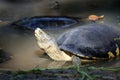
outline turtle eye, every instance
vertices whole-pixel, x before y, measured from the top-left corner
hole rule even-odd
[[[39,34],[43,34],[40,30],[39,33]]]

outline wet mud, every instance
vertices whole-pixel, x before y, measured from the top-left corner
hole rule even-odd
[[[90,67],[83,67],[85,68],[81,68],[81,72],[77,71],[75,68],[61,69],[46,69],[44,70],[36,69],[29,71],[19,71],[15,72],[9,71],[1,71],[0,78],[0,80],[12,80],[10,79],[15,80],[119,80],[120,78],[120,72],[118,71],[101,70],[93,70],[88,68]],[[80,74],[83,73],[85,74]]]

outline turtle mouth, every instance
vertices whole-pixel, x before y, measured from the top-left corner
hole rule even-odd
[[[40,40],[40,36],[41,38],[40,33],[40,29],[38,27],[36,30],[35,28],[34,34],[35,32],[35,36],[37,40]]]
[[[46,34],[39,28],[36,28],[38,29],[35,29],[35,36],[37,40],[41,41],[45,40],[43,39],[47,37],[43,36]]]

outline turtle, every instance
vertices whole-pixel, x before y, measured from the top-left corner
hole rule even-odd
[[[94,23],[90,23],[92,24],[82,25],[84,26],[79,26],[70,30],[66,31],[63,33],[57,38],[57,43],[54,38],[45,33],[42,29],[38,28],[35,29],[35,36],[37,40],[38,46],[45,51],[48,55],[49,56],[54,60],[59,61],[76,61],[81,63],[81,62],[101,60],[104,59],[112,59],[116,57],[120,54],[120,49],[119,51],[120,45],[120,32],[119,28],[115,27],[112,27],[106,24]]]

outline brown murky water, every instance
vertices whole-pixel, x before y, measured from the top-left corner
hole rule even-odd
[[[103,4],[101,4],[103,0],[101,0],[101,2],[97,4],[93,3],[94,2],[88,4],[87,2],[91,1],[89,0],[85,0],[86,2],[78,0],[60,0],[60,7],[58,10],[51,8],[54,6],[53,4],[55,0],[37,0],[34,2],[18,3],[14,4],[10,3],[7,3],[1,0],[0,5],[0,16],[1,14],[0,19],[4,21],[5,22],[7,21],[10,22],[20,19],[24,17],[38,16],[43,15],[64,15],[78,17],[82,17],[83,19],[84,20],[77,25],[81,25],[88,24],[89,22],[90,21],[86,21],[87,16],[91,14],[104,15],[105,15],[104,23],[107,24],[116,26],[120,27],[120,13],[117,9],[113,11],[109,10],[104,10],[103,8],[97,9],[95,7],[99,8],[99,6],[103,6],[104,8]],[[6,62],[0,64],[0,69],[10,69],[14,70],[23,69],[30,69],[38,67],[43,68],[55,68],[67,66],[73,64],[70,62],[59,62],[51,60],[48,56],[43,54],[44,52],[41,50],[40,49],[37,44],[35,38],[33,34],[29,34],[29,32],[21,32],[11,28],[9,28],[9,24],[5,23],[1,22],[1,27],[2,27],[0,31],[0,47],[4,49],[12,54],[12,59]],[[92,64],[98,66],[120,66],[120,61],[119,56],[117,59],[113,60],[106,61],[93,63]],[[57,38],[59,35],[67,30],[68,30],[78,26],[76,25],[72,27],[64,29],[54,30],[48,31],[50,30],[46,30],[47,33],[55,38]],[[112,2],[112,0],[111,1],[106,5],[110,5]],[[79,5],[83,3],[86,3],[83,5]],[[82,9],[80,8],[84,8],[87,10]],[[7,25],[8,26],[3,26],[3,25]],[[91,64],[87,64],[90,65],[92,65]],[[74,4],[76,5],[73,5]],[[70,9],[71,8],[73,9]]]

